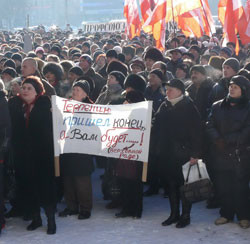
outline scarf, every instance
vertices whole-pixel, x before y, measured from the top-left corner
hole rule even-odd
[[[24,112],[25,122],[26,128],[30,127],[29,126],[29,122],[30,114],[32,108],[38,99],[41,95],[37,95],[35,99],[30,103],[28,103],[21,97],[23,96],[18,95],[22,101],[23,103]]]
[[[168,99],[168,96],[167,99],[171,104],[173,106],[174,106],[180,101],[184,98],[184,95],[182,95],[174,99]]]

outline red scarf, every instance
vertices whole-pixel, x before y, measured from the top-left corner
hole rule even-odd
[[[18,95],[22,101],[23,102],[25,118],[26,122],[25,120],[25,124],[27,129],[29,125],[29,121],[31,109],[32,107],[36,102],[41,95],[37,95],[35,99],[30,103],[28,103],[23,99],[21,95]]]

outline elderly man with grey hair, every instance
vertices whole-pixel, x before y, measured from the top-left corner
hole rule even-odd
[[[21,79],[25,78],[32,75],[36,76],[40,78],[44,86],[45,91],[45,95],[51,97],[51,96],[56,94],[55,90],[52,85],[51,85],[44,79],[42,79],[40,72],[39,74],[37,63],[35,59],[33,58],[26,58],[22,61],[21,68],[22,77]]]

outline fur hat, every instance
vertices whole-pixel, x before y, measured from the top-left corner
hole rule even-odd
[[[210,58],[208,64],[214,68],[215,69],[222,71],[222,66],[224,62],[226,59],[224,57],[218,56],[213,56],[211,57]]]
[[[125,80],[124,85],[125,89],[129,87],[133,88],[134,90],[139,91],[144,94],[146,87],[146,82],[144,78],[140,75],[136,74],[130,74],[130,76],[129,74]]]
[[[50,72],[55,75],[57,81],[60,81],[63,77],[63,69],[61,65],[57,63],[52,62],[48,62],[43,68],[42,73],[43,71],[43,75],[46,75],[46,73]]]
[[[230,66],[236,73],[238,72],[240,68],[240,64],[238,60],[235,58],[228,58],[228,60],[227,58],[225,62],[224,60],[223,66],[226,65]]]
[[[89,81],[83,80],[78,80],[80,81],[76,81],[73,85],[73,87],[79,86],[77,87],[79,87],[83,90],[84,90],[87,95],[89,96],[90,92],[90,86],[88,82]]]
[[[143,61],[144,60],[142,60],[138,58],[134,60],[133,60],[130,66],[131,69],[133,65],[137,65],[137,66],[141,67],[142,70],[145,70],[145,65]]]
[[[148,58],[154,60],[155,62],[158,61],[163,61],[163,56],[160,50],[156,48],[150,48],[146,53],[144,59],[146,60]]]
[[[143,94],[139,91],[130,91],[127,93],[126,94],[125,100],[129,103],[134,103],[141,102],[145,101],[145,98]]]

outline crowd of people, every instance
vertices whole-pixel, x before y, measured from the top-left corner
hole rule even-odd
[[[43,225],[39,208],[44,208],[48,224],[47,234],[56,234],[56,204],[65,198],[66,208],[58,214],[59,218],[77,214],[79,220],[90,218],[93,204],[91,175],[96,167],[105,168],[105,173],[101,176],[104,199],[111,201],[105,207],[122,209],[115,216],[119,218],[129,217],[141,218],[143,210],[143,197],[149,197],[159,193],[159,189],[163,188],[165,196],[169,198],[171,214],[161,225],[167,226],[175,223],[177,228],[183,228],[190,224],[190,214],[192,205],[179,191],[184,182],[181,166],[187,162],[194,166],[201,158],[205,163],[214,187],[212,196],[207,202],[207,208],[220,208],[220,217],[214,221],[216,225],[225,224],[234,220],[235,215],[241,228],[250,228],[250,204],[249,200],[250,160],[250,45],[240,46],[239,54],[235,54],[235,44],[229,42],[222,48],[223,39],[221,34],[199,38],[186,37],[180,32],[168,33],[164,52],[156,48],[152,36],[144,33],[129,41],[124,33],[82,33],[74,34],[70,31],[59,30],[46,32],[41,25],[36,31],[22,30],[15,32],[0,32],[0,39],[0,232],[6,223],[6,219],[13,217],[20,217],[27,221],[31,221],[26,230],[32,231]],[[51,99],[52,95],[87,103],[94,103],[103,105],[133,103],[149,100],[153,102],[153,112],[148,171],[148,189],[143,193],[142,172],[142,162],[100,157],[84,154],[69,153],[60,155],[61,173],[59,178],[55,178],[52,126]],[[12,207],[7,211],[4,204],[7,199]]]

